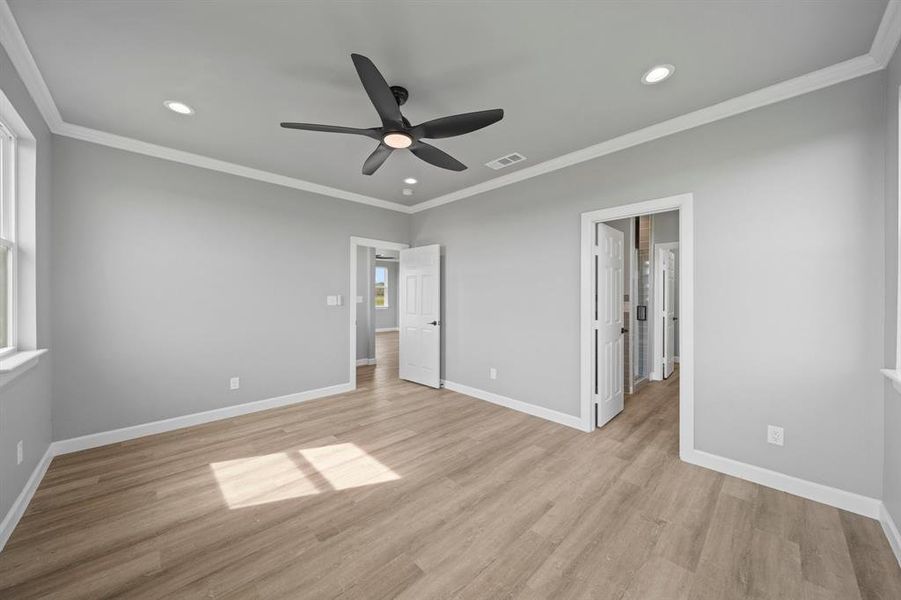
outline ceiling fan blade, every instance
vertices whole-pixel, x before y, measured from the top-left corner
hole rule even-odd
[[[414,127],[411,132],[414,138],[441,139],[465,134],[488,126],[501,120],[504,115],[503,109],[493,109],[461,114],[435,119],[421,124]]]
[[[375,139],[381,139],[382,135],[380,129],[376,128],[372,128],[366,129],[327,125],[304,123],[283,122],[279,125],[284,128],[313,131],[361,135]]]
[[[402,117],[398,103],[387,82],[369,58],[358,54],[352,54],[351,57],[363,86],[381,119],[384,126],[398,129],[402,129]]]
[[[420,141],[416,141],[410,147],[410,151],[420,159],[433,165],[442,168],[454,171],[462,171],[468,168],[465,165],[440,149]]]
[[[365,161],[361,172],[365,175],[371,175],[385,162],[392,152],[392,148],[383,143],[381,143]]]

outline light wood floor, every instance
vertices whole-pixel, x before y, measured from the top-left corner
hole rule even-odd
[[[358,392],[56,458],[0,559],[0,598],[238,598],[242,599],[395,598],[426,600],[446,598],[661,599],[859,600],[901,598],[901,574],[877,522],[680,462],[677,457],[677,379],[646,386],[607,428],[590,435],[444,390],[436,391],[396,380],[396,334],[379,335],[379,365],[360,368]]]

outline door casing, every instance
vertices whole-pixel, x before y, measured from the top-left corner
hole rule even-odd
[[[676,210],[679,212],[680,250],[679,254],[680,364],[679,391],[680,412],[680,431],[679,435],[680,455],[683,460],[690,459],[694,452],[694,379],[693,340],[694,336],[693,217],[693,196],[690,192],[657,199],[611,207],[583,213],[581,217],[580,370],[581,391],[580,406],[580,421],[582,430],[591,431],[595,430],[593,410],[593,305],[594,301],[593,268],[593,242],[596,223]]]

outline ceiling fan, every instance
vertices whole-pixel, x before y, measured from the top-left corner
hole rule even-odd
[[[439,139],[462,135],[488,126],[502,119],[504,114],[502,109],[486,110],[439,118],[414,126],[401,114],[400,108],[410,96],[404,87],[389,85],[369,58],[353,53],[351,57],[360,79],[382,122],[382,127],[366,128],[357,128],[305,123],[281,122],[282,128],[361,135],[380,141],[379,145],[363,164],[362,173],[371,176],[395,149],[408,149],[418,158],[435,166],[454,171],[466,170],[466,165],[439,149],[422,141],[422,139]]]

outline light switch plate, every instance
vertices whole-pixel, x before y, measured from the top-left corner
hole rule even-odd
[[[336,306],[338,303],[337,296],[333,295],[329,295],[328,297],[327,295],[327,305],[330,306]]]
[[[240,388],[240,378],[238,377],[231,377],[230,380],[229,384],[230,386],[230,390],[236,390]]]

